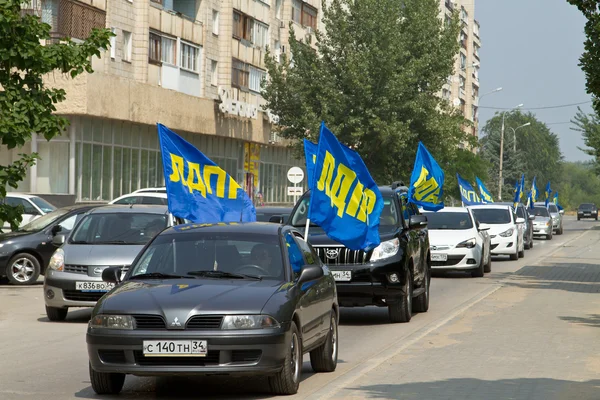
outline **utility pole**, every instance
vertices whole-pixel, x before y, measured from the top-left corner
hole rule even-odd
[[[503,111],[502,116],[501,138],[500,139],[500,150],[499,169],[498,198],[500,202],[502,200],[503,172],[503,146],[504,142],[505,122],[505,117],[506,111]],[[510,112],[523,106],[523,104],[520,104],[510,110]]]

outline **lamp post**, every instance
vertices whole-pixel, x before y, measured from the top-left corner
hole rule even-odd
[[[498,198],[500,202],[502,199],[502,187],[503,179],[502,175],[503,171],[503,145],[504,141],[505,121],[505,117],[506,111],[503,111],[502,116],[501,138],[500,139],[500,148],[499,171],[499,179]],[[523,106],[523,104],[520,104],[508,111],[512,111],[519,108]]]
[[[480,102],[482,98],[490,94],[492,94],[503,90],[503,88],[501,87],[499,87],[495,89],[480,96],[479,95],[479,100]]]
[[[528,126],[532,125],[531,124],[530,122],[527,123],[520,126],[515,129],[515,128],[510,127],[508,128],[513,130],[514,139],[513,146],[513,150],[516,154],[516,131],[521,128]]]

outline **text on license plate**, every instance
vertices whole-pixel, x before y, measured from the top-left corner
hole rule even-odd
[[[447,261],[447,254],[431,254],[431,261]]]
[[[76,282],[76,290],[86,292],[108,292],[114,288],[114,284],[106,282]]]
[[[143,341],[143,354],[146,356],[194,356],[199,357],[206,356],[207,352],[207,340],[180,340],[170,341],[160,340],[158,341]]]
[[[335,281],[350,281],[351,279],[351,271],[331,271]]]

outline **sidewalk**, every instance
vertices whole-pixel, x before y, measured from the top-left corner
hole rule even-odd
[[[600,257],[600,230],[591,230],[578,240],[571,243],[537,265],[527,266],[505,281],[502,287],[438,330],[353,382],[344,389],[330,394],[335,399],[360,399],[364,398],[437,400],[442,399],[477,399],[488,400],[511,399],[537,399],[541,400],[566,399],[600,399]]]

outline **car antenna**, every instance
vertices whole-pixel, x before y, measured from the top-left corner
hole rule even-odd
[[[130,205],[130,209],[132,209],[132,208],[134,204],[135,203],[131,203]]]

